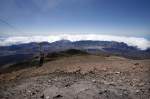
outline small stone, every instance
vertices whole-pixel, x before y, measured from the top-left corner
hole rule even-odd
[[[29,90],[26,92],[31,93],[31,91]]]
[[[54,81],[57,81],[57,78],[55,78]]]
[[[104,92],[107,92],[109,90],[105,89],[104,88]]]
[[[110,83],[109,84],[109,85],[114,86],[115,86],[117,85],[113,82],[112,82]]]
[[[40,95],[40,98],[44,99],[44,93],[41,97]]]
[[[127,90],[123,91],[124,96],[125,95],[128,95],[129,94]]]
[[[105,92],[100,91],[99,94],[103,94]]]
[[[35,95],[37,93],[33,92],[32,95]]]
[[[50,81],[52,80],[48,80],[48,83],[52,82]]]
[[[139,65],[139,63],[135,63],[134,65]]]
[[[53,98],[60,98],[64,96],[61,95],[57,95]]]
[[[143,83],[139,83],[139,86],[142,86],[146,85],[142,82]]]
[[[140,91],[141,90],[136,90],[136,93],[139,93]]]
[[[115,72],[115,74],[120,74],[120,72]]]
[[[89,73],[94,74],[94,71],[90,71]]]
[[[39,90],[36,90],[36,92],[39,92]]]
[[[91,81],[95,83],[97,81],[94,79]]]
[[[70,85],[71,84],[66,84],[65,87],[69,87]]]
[[[50,97],[48,96],[46,96],[45,99],[50,99]]]
[[[106,71],[108,69],[106,68],[102,68],[103,71]]]

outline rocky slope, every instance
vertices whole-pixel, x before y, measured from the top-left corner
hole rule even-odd
[[[61,40],[51,43],[45,42],[41,42],[40,45],[41,45],[44,52],[47,53],[57,52],[66,50],[71,49],[75,49],[84,50],[90,53],[95,53],[93,54],[101,53],[105,53],[118,55],[133,59],[150,59],[150,49],[144,50],[136,49],[138,48],[131,46],[126,45],[128,44],[116,42],[102,41],[88,41],[90,40],[83,41],[79,41],[73,42],[66,40]],[[7,65],[5,64],[20,62],[25,60],[29,60],[36,55],[39,54],[39,43],[32,42],[32,43],[23,44],[7,46],[0,46],[0,68],[2,64],[3,65]]]
[[[149,60],[133,60],[115,56],[109,56],[85,55],[75,55],[77,56],[65,57],[49,62],[45,63],[42,67],[34,67],[23,69],[9,73],[1,74],[0,77],[0,98],[3,99],[150,99],[150,65]]]

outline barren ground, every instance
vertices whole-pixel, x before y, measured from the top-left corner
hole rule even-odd
[[[93,55],[84,55],[82,56],[76,56],[68,57],[60,59],[46,63],[41,67],[33,67],[16,71],[10,73],[0,74],[0,99],[150,99],[150,60],[133,60],[114,56],[108,57],[104,57]]]

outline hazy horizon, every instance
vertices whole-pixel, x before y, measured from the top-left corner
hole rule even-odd
[[[142,50],[147,50],[145,49],[150,48],[150,41],[144,38],[139,37],[135,37],[121,36],[108,35],[96,34],[56,34],[58,35],[54,34],[50,34],[52,35],[43,36],[45,35],[28,36],[14,36],[6,37],[2,38],[1,36],[0,41],[0,46],[7,46],[16,44],[20,44],[34,42],[48,42],[50,43],[61,40],[78,41],[86,40],[99,41],[113,41],[126,43],[129,46],[133,46],[138,48]]]

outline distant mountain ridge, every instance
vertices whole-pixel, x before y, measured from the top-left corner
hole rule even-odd
[[[89,53],[96,54],[101,53],[105,53],[117,55],[133,59],[145,59],[150,58],[150,49],[145,50],[141,50],[137,48],[132,46],[128,46],[127,44],[123,43],[116,42],[112,41],[93,41],[89,40],[79,41],[72,42],[68,40],[61,40],[51,43],[45,42],[41,42],[40,44],[42,47],[43,52],[48,53],[57,52],[66,50],[70,49],[74,49],[83,50]],[[39,54],[40,49],[39,48],[39,43],[33,42],[31,43],[23,44],[7,46],[0,46],[0,65],[3,65],[9,63],[23,60],[30,59],[35,56]],[[17,59],[14,59],[15,57]],[[20,60],[15,60],[18,59]],[[11,57],[9,57],[10,55]],[[12,59],[10,58],[14,58]]]

